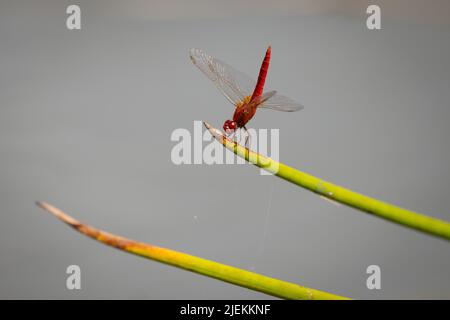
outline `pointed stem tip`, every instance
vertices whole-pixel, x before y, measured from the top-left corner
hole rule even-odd
[[[35,204],[42,209],[50,213],[62,221],[72,226],[78,225],[81,223],[70,216],[66,214],[57,208],[45,202],[37,201],[35,201]]]
[[[211,130],[209,129],[213,127],[208,123],[205,121],[203,121],[204,126],[209,130]]]
[[[223,133],[219,130],[215,128],[205,121],[203,121],[203,123],[206,128],[211,134],[212,136],[220,142],[223,142],[223,139],[225,139],[225,137]]]

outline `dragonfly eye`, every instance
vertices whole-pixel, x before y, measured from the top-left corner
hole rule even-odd
[[[230,133],[234,131],[236,128],[236,122],[235,122],[231,120],[226,120],[224,123],[223,128],[226,133]]]

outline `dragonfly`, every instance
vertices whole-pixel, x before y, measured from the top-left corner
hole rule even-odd
[[[277,91],[270,91],[264,92],[264,86],[271,58],[271,46],[269,46],[266,51],[264,58],[261,65],[257,81],[244,73],[235,69],[226,63],[209,55],[202,50],[194,48],[190,50],[190,57],[194,65],[198,67],[209,79],[213,81],[219,90],[235,107],[234,113],[232,119],[225,120],[223,127],[225,133],[231,137],[238,129],[243,128],[247,134],[247,131],[246,125],[254,116],[258,109],[269,109],[287,112],[294,112],[304,109],[303,105],[285,96],[278,94]],[[248,141],[248,135],[247,135],[246,146]]]

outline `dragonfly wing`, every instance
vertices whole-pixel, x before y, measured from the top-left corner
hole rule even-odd
[[[289,112],[293,112],[301,110],[305,107],[304,106],[297,102],[285,96],[276,94],[275,95],[271,97],[265,101],[261,103],[258,107],[261,108],[271,109],[279,111]]]
[[[193,63],[211,80],[215,83],[218,88],[231,103],[235,105],[243,100],[247,96],[251,95],[252,91],[256,85],[255,81],[245,74],[237,70],[225,63],[208,55],[200,49],[190,49],[190,57]]]
[[[276,91],[274,90],[275,91],[271,91],[263,93],[262,95],[250,101],[250,105],[251,103],[253,107],[254,106],[260,107],[261,104],[263,104],[268,101],[276,95]]]

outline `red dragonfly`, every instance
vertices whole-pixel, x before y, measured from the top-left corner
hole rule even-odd
[[[258,108],[264,108],[287,112],[293,112],[303,109],[302,105],[287,97],[280,95],[275,91],[263,92],[266,77],[270,62],[271,54],[271,47],[269,46],[267,50],[259,72],[258,80],[256,82],[248,76],[225,63],[208,55],[200,49],[190,49],[190,57],[193,63],[210,79],[215,83],[218,88],[224,95],[235,107],[235,109],[232,120],[225,120],[223,128],[227,134],[234,133],[237,129],[242,128],[247,132],[246,124],[251,120]]]

